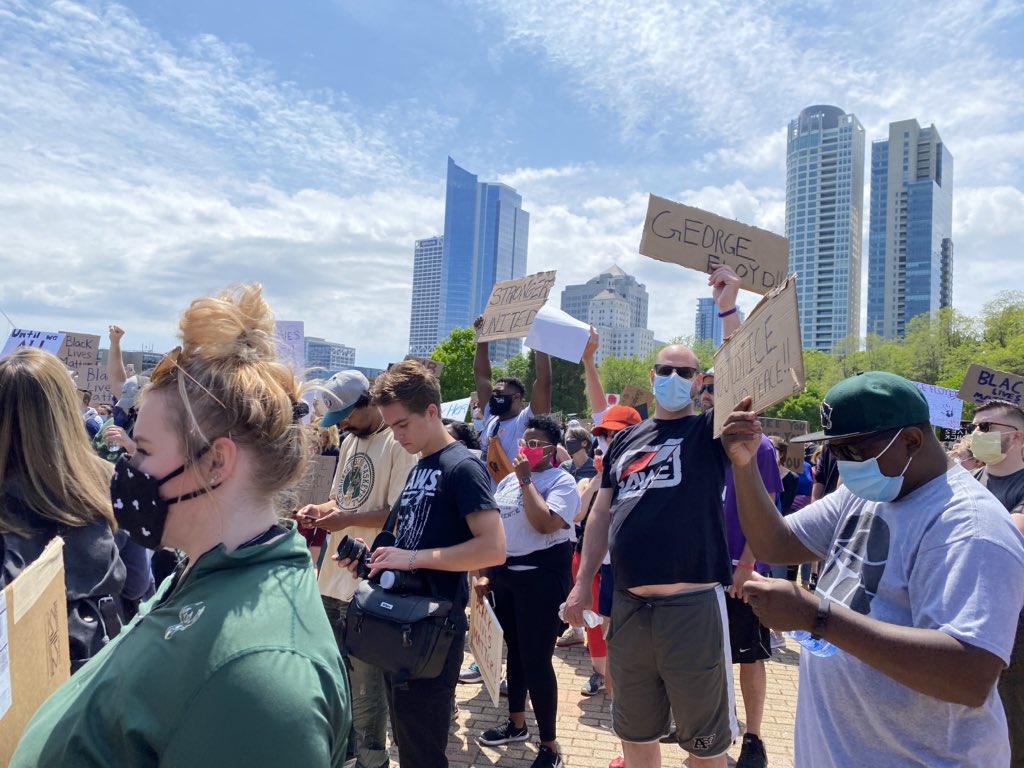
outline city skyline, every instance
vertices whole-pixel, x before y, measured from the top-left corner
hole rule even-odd
[[[895,5],[868,0],[855,6],[623,1],[615,6],[582,2],[448,0],[437,4],[333,0],[329,3],[224,3],[78,0],[56,3],[0,0],[0,91],[7,118],[0,127],[0,221],[6,233],[0,307],[17,327],[102,334],[112,322],[125,327],[127,346],[172,349],[180,315],[193,299],[242,281],[261,281],[278,317],[304,320],[308,334],[355,344],[360,364],[387,365],[408,349],[414,240],[442,234],[446,156],[521,193],[530,212],[530,271],[557,270],[556,292],[616,263],[649,288],[649,327],[659,339],[692,334],[696,299],[709,295],[705,276],[636,253],[649,192],[775,232],[785,232],[786,125],[805,105],[834,103],[858,117],[870,139],[885,139],[890,123],[911,117],[938,128],[956,156],[955,251],[953,294],[956,309],[974,315],[1002,289],[1024,284],[1024,261],[1012,257],[1024,233],[1024,5],[946,0]],[[758,297],[742,291],[740,305],[749,312]]]
[[[618,266],[614,264],[584,283],[566,286],[561,293],[560,308],[572,317],[590,324],[599,331],[600,341],[595,360],[599,363],[607,357],[644,358],[655,349],[654,333],[648,329],[649,296],[646,287]]]

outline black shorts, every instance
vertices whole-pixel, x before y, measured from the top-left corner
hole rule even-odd
[[[612,603],[614,591],[614,580],[612,566],[603,563],[599,570],[600,576],[599,596],[598,615],[605,617],[610,617],[612,610]]]
[[[750,605],[739,599],[726,595],[726,602],[732,659],[733,663],[747,664],[771,658],[770,631],[759,622]]]

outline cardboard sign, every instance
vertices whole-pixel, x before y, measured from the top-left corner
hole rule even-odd
[[[544,305],[555,282],[556,272],[550,271],[535,274],[518,279],[497,283],[493,289],[483,315],[483,323],[477,336],[477,342],[486,342],[507,339],[523,338],[529,335],[534,319],[539,311]]]
[[[642,405],[647,407],[654,405],[655,399],[652,392],[642,389],[634,385],[627,385],[624,389],[619,404],[637,409]]]
[[[76,379],[78,389],[91,391],[91,405],[113,405],[113,393],[108,377],[106,366],[89,366],[79,371]]]
[[[338,456],[323,456],[317,455],[312,458],[305,478],[299,487],[296,509],[300,509],[307,504],[321,504],[330,497],[336,472],[338,460]]]
[[[732,267],[741,279],[743,288],[764,295],[782,285],[788,275],[789,241],[782,236],[701,210],[651,195],[639,250],[641,254],[657,260],[674,263],[708,274],[724,264]]]
[[[804,458],[804,446],[800,444],[790,446],[790,441],[795,437],[807,434],[809,430],[809,425],[807,421],[760,417],[759,419],[764,434],[769,437],[779,437],[784,443],[784,463],[787,468],[798,474],[802,473]]]
[[[0,765],[8,765],[25,728],[40,706],[70,675],[70,656],[62,539],[56,537],[47,546],[38,559],[31,564],[0,593]]]
[[[471,586],[470,615],[470,628],[469,633],[470,647],[494,706],[498,706],[502,673],[503,631],[488,600],[478,598],[475,587]]]
[[[467,397],[458,400],[442,403],[441,408],[441,414],[442,418],[452,419],[457,422],[465,422],[471,403],[471,398]]]
[[[976,405],[980,405],[990,400],[1003,400],[1021,407],[1024,394],[1024,377],[1015,374],[999,371],[976,364],[972,364],[969,369],[958,395],[959,399]]]
[[[913,382],[917,388],[921,391],[928,403],[930,415],[930,421],[933,426],[955,430],[959,428],[962,417],[964,402],[958,398],[958,391],[938,386],[917,382]]]
[[[714,412],[714,435],[718,438],[728,416],[745,396],[753,396],[752,410],[762,411],[804,390],[804,371],[795,277],[791,277],[780,287],[761,300],[740,328],[716,353],[714,364],[715,371],[716,405]]]
[[[67,332],[62,331],[64,338],[63,346],[58,356],[68,369],[80,374],[82,370],[88,367],[98,365],[98,354],[100,346],[100,336]]]
[[[20,329],[13,329],[0,354],[0,358],[5,357],[17,349],[23,347],[30,347],[42,349],[59,357],[64,343],[64,333],[58,333]]]
[[[578,320],[560,309],[545,305],[536,314],[531,330],[525,341],[527,347],[576,364],[580,363],[591,333],[589,324]]]
[[[295,371],[303,371],[305,367],[305,344],[304,321],[276,321],[275,330],[278,342],[278,355],[280,360]]]
[[[425,366],[430,374],[434,376],[435,379],[440,379],[442,373],[444,368],[444,364],[440,362],[431,359],[407,355],[403,360],[408,361],[413,360],[419,362]]]

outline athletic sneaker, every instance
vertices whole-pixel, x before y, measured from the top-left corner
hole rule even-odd
[[[566,768],[559,754],[548,747],[544,745],[540,745],[539,752],[537,757],[532,764],[530,768]]]
[[[748,733],[744,735],[740,755],[735,768],[767,768],[768,763],[764,743],[757,735]]]
[[[605,688],[605,677],[599,673],[594,671],[587,682],[581,688],[581,692],[587,696],[594,696]]]
[[[609,764],[609,768],[625,768],[624,755],[620,755],[613,759]]]
[[[529,731],[525,726],[521,729],[517,729],[510,720],[503,725],[486,731],[478,738],[478,742],[483,745],[490,746],[495,746],[512,742],[525,741],[529,739]]]
[[[476,683],[482,681],[482,675],[476,662],[472,662],[467,669],[462,671],[459,676],[459,683]]]
[[[782,648],[786,646],[785,639],[782,634],[774,630],[771,630],[770,635],[770,646],[772,650]]]
[[[584,630],[580,627],[570,627],[556,640],[556,646],[561,648],[584,644],[585,639]]]

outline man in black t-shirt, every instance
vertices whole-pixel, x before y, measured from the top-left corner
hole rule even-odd
[[[609,660],[616,688],[613,728],[623,743],[625,765],[638,768],[660,765],[660,738],[669,732],[674,713],[679,744],[691,755],[694,765],[725,768],[727,751],[737,735],[724,592],[733,575],[726,539],[722,503],[727,459],[719,441],[713,439],[713,412],[695,416],[693,399],[701,382],[698,359],[689,348],[673,345],[659,351],[651,376],[656,402],[655,418],[620,431],[605,460],[601,489],[590,515],[577,584],[568,597],[565,615],[568,622],[581,627],[583,609],[592,607],[589,586],[609,544],[615,587],[609,636]],[[721,267],[709,278],[728,336],[739,326],[734,304],[740,280],[730,267]]]
[[[376,379],[371,395],[398,442],[409,452],[422,456],[411,472],[398,502],[399,511],[395,546],[377,548],[369,560],[371,578],[386,570],[426,572],[438,596],[454,601],[453,615],[464,619],[468,596],[467,572],[502,564],[507,556],[504,530],[483,464],[461,443],[455,441],[445,428],[440,414],[441,398],[438,382],[418,361],[401,362]],[[465,632],[458,633],[441,674],[437,678],[412,680],[401,686],[390,685],[388,695],[395,741],[398,745],[403,768],[443,768],[449,764],[445,754],[454,694],[464,647]]]

